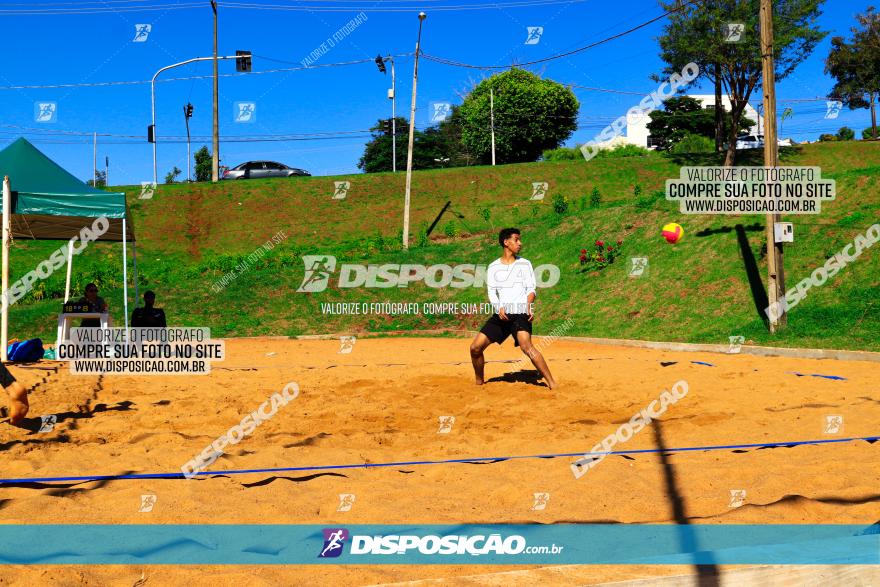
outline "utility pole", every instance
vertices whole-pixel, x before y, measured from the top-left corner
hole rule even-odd
[[[97,134],[96,131],[93,135],[93,187],[97,187]]]
[[[211,0],[211,4],[213,12],[213,129],[212,133],[213,137],[212,142],[212,182],[216,183],[219,179],[219,106],[218,61],[218,21],[217,4],[216,0]]]
[[[422,28],[422,24],[426,17],[425,12],[420,12],[418,16],[419,20],[419,29],[415,53],[411,106],[411,111],[408,142],[407,167],[405,190],[404,217],[402,240],[402,245],[404,249],[408,249],[409,231],[411,187],[413,156],[415,122],[417,78],[418,72],[418,64],[420,48],[420,40]]]
[[[105,186],[109,187],[110,183],[109,182],[109,156],[105,156]]]
[[[760,26],[763,82],[764,152],[764,167],[778,167],[778,145],[776,127],[776,111],[774,43],[772,0],[760,0]],[[770,308],[778,308],[778,312],[771,311],[768,317],[770,332],[775,333],[787,325],[786,305],[777,303],[785,296],[784,263],[783,244],[775,242],[775,223],[780,222],[780,214],[768,214],[766,220],[767,253],[768,263],[768,299]]]
[[[490,113],[491,135],[492,163],[494,167],[496,164],[495,135],[494,118],[494,89],[490,87]]]

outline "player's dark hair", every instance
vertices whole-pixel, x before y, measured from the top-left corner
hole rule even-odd
[[[512,235],[517,234],[517,235],[522,234],[518,228],[505,228],[500,231],[499,236],[499,243],[503,248],[504,244],[504,241],[511,237]]]
[[[149,290],[144,293],[144,298],[150,297],[155,298],[155,294],[153,291]]]

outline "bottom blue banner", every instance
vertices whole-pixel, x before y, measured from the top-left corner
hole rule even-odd
[[[880,564],[880,525],[599,525],[589,524],[527,525],[99,525],[6,525],[0,525],[0,563],[7,564],[404,564],[763,564]]]

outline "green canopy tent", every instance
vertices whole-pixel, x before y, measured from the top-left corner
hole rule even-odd
[[[24,138],[19,138],[0,152],[0,177],[4,177],[2,206],[3,220],[3,244],[2,287],[5,294],[8,288],[8,254],[10,238],[69,240],[78,237],[83,227],[90,226],[98,217],[107,217],[110,228],[96,240],[123,242],[124,303],[126,328],[128,324],[127,256],[126,243],[135,239],[131,224],[127,223],[128,213],[124,193],[112,193],[93,188],[83,183],[45,155]],[[8,317],[8,299],[4,294],[2,302],[2,325],[0,329],[2,359],[6,361]],[[71,267],[73,251],[72,242],[68,245],[67,275],[65,302],[69,297]],[[134,261],[135,280],[137,280],[136,251]]]

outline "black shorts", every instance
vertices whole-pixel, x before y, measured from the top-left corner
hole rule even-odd
[[[486,335],[492,342],[500,344],[504,342],[508,336],[512,336],[514,340],[515,346],[519,346],[516,334],[519,331],[527,331],[531,336],[532,330],[532,324],[528,319],[528,314],[507,314],[508,320],[502,320],[497,313],[492,315],[482,328],[480,332]]]
[[[0,363],[0,385],[5,388],[9,386],[16,381],[15,377],[11,373],[6,367],[6,366]]]

